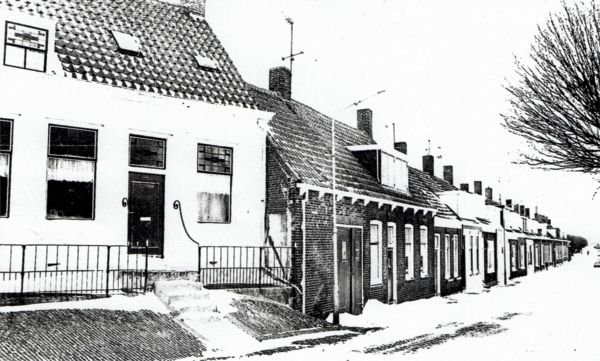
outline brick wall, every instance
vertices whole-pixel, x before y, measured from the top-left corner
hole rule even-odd
[[[388,222],[396,223],[396,246],[398,285],[398,302],[433,296],[435,292],[435,274],[436,270],[434,249],[433,218],[430,214],[424,215],[420,212],[406,211],[400,208],[392,209],[388,205],[381,207],[375,203],[364,204],[361,200],[354,203],[348,197],[337,202],[338,225],[350,225],[362,227],[363,241],[363,291],[364,301],[371,299],[387,302],[388,297],[387,276],[386,272],[387,264],[386,252],[388,242],[386,228]],[[310,190],[305,199],[306,245],[306,288],[304,292],[306,299],[306,313],[323,317],[333,311],[333,292],[332,197],[329,193],[324,195]],[[370,224],[371,220],[379,220],[383,225],[381,254],[382,264],[382,284],[370,285]],[[298,282],[301,282],[302,240],[302,209],[301,202],[289,202],[293,220],[292,238],[297,248],[297,262],[294,266]],[[404,227],[407,222],[413,225],[415,232],[414,242],[415,260],[415,280],[405,281]],[[428,227],[428,244],[429,277],[420,278],[420,234],[419,229],[422,224]],[[298,309],[302,307],[301,297],[298,297],[294,307]]]

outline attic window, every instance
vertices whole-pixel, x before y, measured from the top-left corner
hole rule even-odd
[[[120,50],[124,52],[136,55],[141,55],[141,44],[140,40],[136,37],[116,30],[112,30],[112,34],[115,39]]]
[[[210,70],[217,71],[219,70],[218,64],[212,59],[199,55],[195,55],[194,57],[199,66],[202,68]]]
[[[6,22],[5,35],[5,40],[4,65],[14,67],[36,71],[45,72],[46,68],[46,59],[48,44],[48,31],[44,29],[28,26],[10,22]]]

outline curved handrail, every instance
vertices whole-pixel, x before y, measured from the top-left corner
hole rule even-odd
[[[187,229],[182,213],[182,208],[181,203],[178,199],[173,202],[173,207],[174,209],[179,211],[180,219],[184,230],[187,237],[194,243],[198,246],[200,246],[198,242],[192,238]]]

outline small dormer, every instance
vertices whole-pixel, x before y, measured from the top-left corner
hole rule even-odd
[[[393,149],[389,149],[376,144],[371,144],[367,145],[363,145],[349,146],[348,148],[363,166],[367,170],[383,185],[404,193],[408,193],[408,167],[405,154]]]

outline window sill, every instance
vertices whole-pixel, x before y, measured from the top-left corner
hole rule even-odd
[[[407,282],[414,281],[415,280],[414,276],[413,278],[405,278],[406,283]]]
[[[381,281],[377,282],[379,283],[371,283],[370,286],[371,287],[383,286],[383,282]]]
[[[46,220],[55,221],[65,220],[80,221],[93,221],[96,219],[94,218],[84,218],[66,217],[46,217]]]

